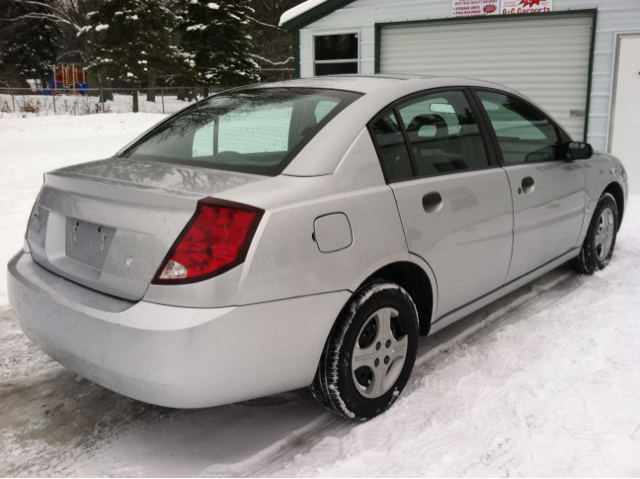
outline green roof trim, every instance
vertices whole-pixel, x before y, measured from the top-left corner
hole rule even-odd
[[[286,31],[290,33],[299,30],[312,23],[349,4],[357,0],[328,0],[321,4],[285,23],[281,27]]]
[[[294,39],[294,60],[295,64],[294,71],[294,78],[301,78],[300,71],[300,33],[298,29],[293,33]]]

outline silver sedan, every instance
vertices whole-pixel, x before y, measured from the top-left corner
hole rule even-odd
[[[627,199],[627,177],[620,160],[573,140],[551,117],[524,96],[499,85],[458,78],[337,76],[246,87],[214,95],[164,120],[111,158],[48,172],[31,215],[23,249],[7,265],[10,303],[28,337],[64,366],[114,391],[153,404],[185,408],[215,406],[308,386],[321,404],[348,418],[371,418],[385,411],[399,396],[413,371],[419,336],[431,334],[571,259],[579,271],[589,274],[605,267],[611,259]]]

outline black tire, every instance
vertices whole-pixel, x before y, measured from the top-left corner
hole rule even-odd
[[[418,314],[413,300],[405,290],[394,283],[378,281],[365,286],[353,295],[340,314],[326,342],[313,383],[310,388],[315,399],[326,408],[345,417],[355,419],[369,419],[381,414],[393,404],[405,387],[411,375],[417,354],[419,331]]]
[[[608,193],[604,193],[597,204],[582,247],[580,253],[573,263],[576,269],[580,272],[586,274],[593,274],[594,272],[605,268],[613,255],[619,223],[618,210],[616,202],[613,196]]]

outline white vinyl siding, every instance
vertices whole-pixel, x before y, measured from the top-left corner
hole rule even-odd
[[[545,108],[575,140],[583,140],[585,117],[587,99],[589,64],[593,19],[592,15],[568,16],[557,16],[530,18],[501,16],[491,20],[470,21],[461,26],[460,22],[384,26],[381,31],[380,73],[411,73],[444,76],[458,76],[480,79],[507,85],[525,94]]]

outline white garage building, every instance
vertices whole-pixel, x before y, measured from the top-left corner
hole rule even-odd
[[[621,157],[628,167],[632,193],[640,191],[640,156],[640,0],[309,0],[285,13],[281,20],[282,27],[295,35],[296,73],[301,77],[335,73],[408,73],[472,77],[505,84],[521,91],[539,103],[552,114],[576,140],[585,139],[599,150],[611,152]]]

